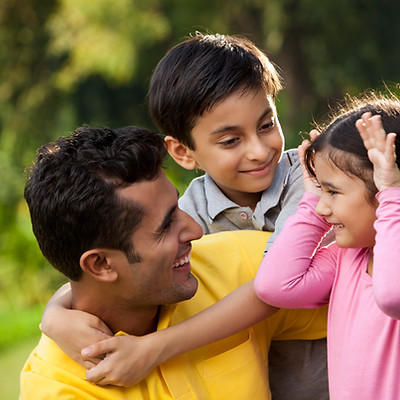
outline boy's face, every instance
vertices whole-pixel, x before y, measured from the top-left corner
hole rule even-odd
[[[277,166],[282,154],[284,143],[282,131],[277,117],[274,102],[261,91],[256,92],[234,93],[204,113],[198,120],[192,131],[192,136],[195,146],[195,150],[187,150],[198,166],[209,174],[225,195],[237,204],[254,208],[263,191],[271,185]]]

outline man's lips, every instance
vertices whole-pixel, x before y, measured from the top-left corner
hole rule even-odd
[[[185,255],[182,256],[175,260],[175,261],[173,264],[173,268],[178,268],[190,262],[191,255],[189,250]]]

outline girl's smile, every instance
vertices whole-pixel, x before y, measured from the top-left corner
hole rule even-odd
[[[328,160],[324,154],[317,153],[315,159],[315,169],[317,179],[322,191],[321,197],[317,205],[316,210],[317,214],[323,216],[333,227],[337,244],[341,247],[351,247],[356,248],[373,247],[375,243],[375,230],[373,226],[376,219],[376,215],[377,201],[373,205],[369,199],[370,194],[367,189],[364,182],[360,179],[344,173]]]

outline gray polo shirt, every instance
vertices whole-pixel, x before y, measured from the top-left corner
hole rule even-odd
[[[193,180],[179,201],[179,207],[193,217],[202,227],[204,234],[230,230],[263,230],[273,232],[268,242],[266,250],[270,247],[275,237],[281,230],[288,216],[293,215],[304,192],[301,169],[296,148],[284,152],[278,166],[270,187],[264,191],[254,211],[249,207],[241,207],[226,197],[208,174],[204,175]]]

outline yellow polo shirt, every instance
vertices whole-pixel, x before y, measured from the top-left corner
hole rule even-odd
[[[53,341],[44,335],[28,359],[21,374],[21,400],[68,399],[97,399],[112,400],[123,399],[154,400],[158,399],[241,400],[245,399],[260,400],[270,399],[268,379],[267,358],[270,340],[289,339],[318,339],[326,336],[326,308],[314,310],[280,310],[271,317],[255,326],[230,337],[175,358],[157,368],[139,384],[129,388],[110,386],[98,386],[85,380],[85,369],[65,355]],[[199,280],[198,292],[192,299],[180,303],[175,306],[164,307],[161,313],[158,329],[162,329],[185,319],[217,301],[242,284],[255,277],[268,238],[271,233],[258,231],[230,231],[207,235],[193,243],[191,264],[193,272]]]

